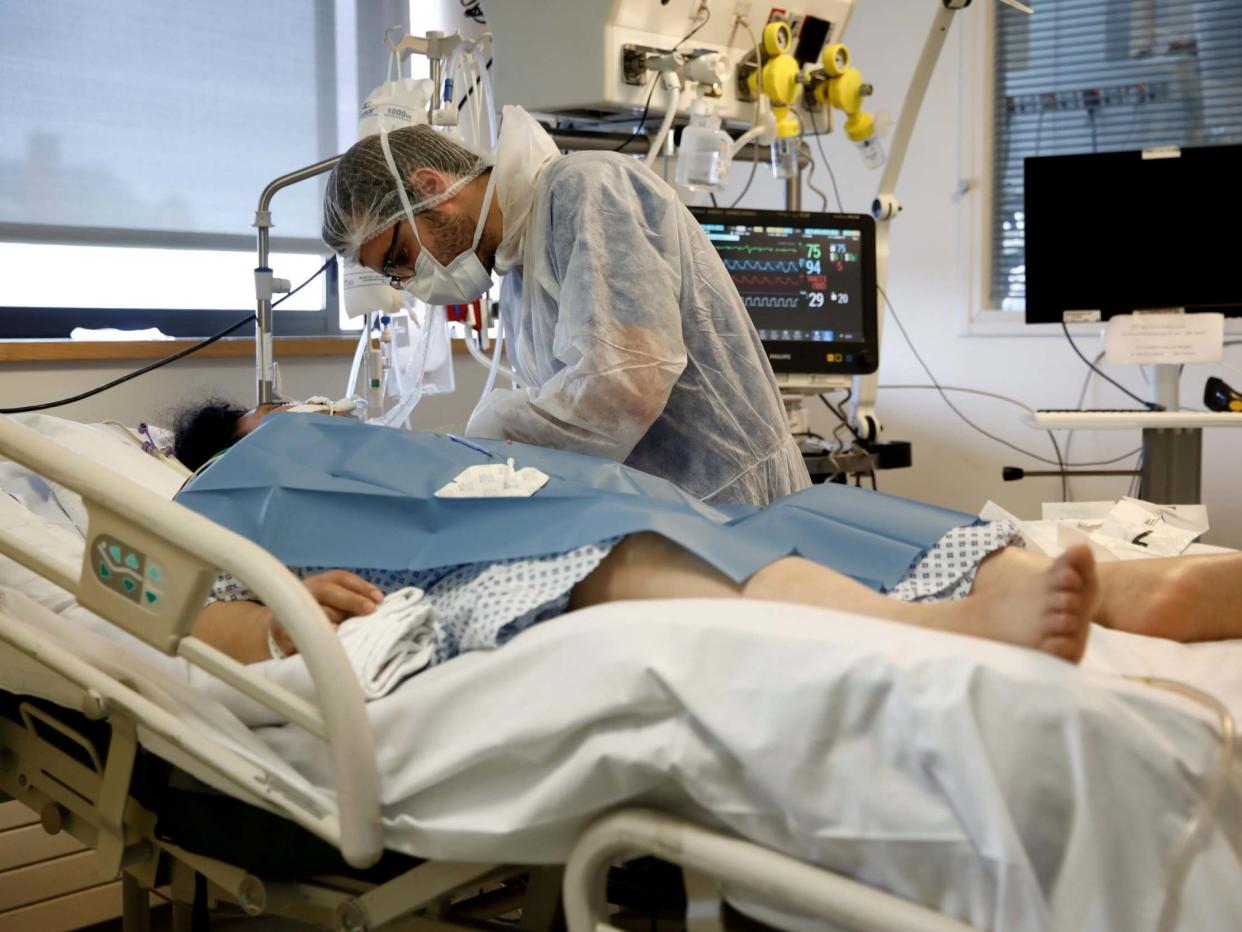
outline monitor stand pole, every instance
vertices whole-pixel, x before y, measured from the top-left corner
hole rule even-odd
[[[1145,428],[1142,433],[1142,454],[1140,498],[1159,504],[1195,504],[1201,501],[1202,430],[1198,428]],[[1180,367],[1172,364],[1161,364],[1148,367],[1152,401],[1170,412],[1180,410],[1179,389]]]

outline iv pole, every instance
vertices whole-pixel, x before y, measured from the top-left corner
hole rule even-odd
[[[291,284],[288,280],[274,278],[269,264],[269,231],[272,226],[270,203],[276,191],[330,171],[342,156],[337,155],[279,177],[268,184],[260,195],[254,225],[257,229],[257,265],[254,272],[256,296],[256,371],[257,377],[256,404],[271,404],[275,398],[275,383],[272,298],[274,294],[290,292]],[[462,41],[459,35],[446,36],[441,32],[428,32],[425,37],[407,35],[395,46],[390,37],[393,27],[385,32],[385,42],[396,56],[409,51],[426,56],[429,60],[434,88],[428,107],[428,123],[438,126],[437,111],[441,109],[440,90],[443,57]]]

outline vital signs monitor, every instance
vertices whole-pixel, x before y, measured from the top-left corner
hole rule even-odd
[[[874,221],[867,215],[713,208],[691,208],[720,255],[748,311],[776,374],[849,375],[874,372],[878,363]]]

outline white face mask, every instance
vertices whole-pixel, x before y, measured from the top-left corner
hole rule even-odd
[[[421,250],[415,263],[413,276],[401,284],[404,289],[429,305],[452,305],[469,303],[486,293],[492,284],[491,276],[477,255],[477,249],[484,229],[494,192],[495,176],[493,171],[489,176],[479,219],[477,223],[470,249],[457,256],[445,267],[431,254],[422,241],[412,215],[407,209],[407,216]]]

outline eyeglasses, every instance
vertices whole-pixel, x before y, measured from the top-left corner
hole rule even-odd
[[[394,225],[392,239],[381,266],[381,274],[388,276],[390,286],[395,289],[402,290],[402,281],[409,278],[412,274],[412,270],[393,268],[394,255],[397,248],[401,224],[399,219]]]

